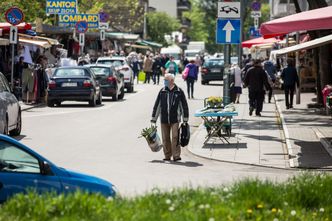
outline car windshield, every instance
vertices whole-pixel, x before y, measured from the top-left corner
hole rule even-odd
[[[70,77],[85,76],[89,76],[88,72],[87,72],[83,69],[79,69],[77,68],[73,69],[69,69],[65,68],[67,69],[57,69],[54,74],[54,76],[59,77],[67,77],[72,76]]]
[[[186,57],[196,57],[197,53],[185,53]]]
[[[220,59],[215,59],[211,60],[208,60],[204,62],[204,66],[222,66],[224,65],[224,61]]]
[[[96,63],[100,64],[111,65],[115,67],[123,66],[125,63],[124,61],[120,60],[100,60]]]
[[[179,54],[175,54],[174,52],[174,54],[170,53],[169,56],[169,57],[173,56],[174,58],[174,60],[179,60],[180,57]]]
[[[110,76],[111,72],[111,69],[110,68],[102,67],[91,67],[91,71],[92,69],[96,75],[99,76]]]

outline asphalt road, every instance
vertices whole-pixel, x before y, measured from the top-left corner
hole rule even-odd
[[[156,153],[151,152],[143,138],[138,138],[142,129],[150,125],[150,118],[154,102],[161,85],[146,85],[140,84],[135,87],[136,92],[131,94],[126,93],[123,101],[114,102],[110,99],[103,102],[102,106],[94,108],[89,107],[87,103],[67,102],[59,108],[37,108],[29,110],[23,113],[23,127],[21,141],[59,166],[101,177],[114,183],[122,195],[130,195],[141,194],[156,187],[167,190],[178,187],[189,186],[216,186],[229,183],[244,177],[255,177],[280,181],[284,180],[295,173],[294,171],[265,168],[212,161],[196,157],[183,148],[182,161],[175,163],[163,162],[163,151]],[[192,116],[196,109],[202,108],[204,98],[213,95],[222,95],[222,86],[220,81],[213,85],[203,86],[199,82],[195,86],[195,99],[188,100],[191,114],[189,122],[193,127],[193,131],[200,124],[200,120]],[[175,82],[182,88],[187,89],[179,75]]]

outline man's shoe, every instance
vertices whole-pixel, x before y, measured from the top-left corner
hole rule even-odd
[[[173,162],[180,161],[181,161],[181,158],[179,157],[177,158],[172,159],[175,161]]]
[[[260,113],[256,113],[256,116],[261,116],[261,114]]]
[[[291,104],[289,108],[293,108],[293,106]]]
[[[254,109],[255,108],[250,107],[249,110],[249,114],[251,117]]]
[[[171,161],[171,159],[169,158],[164,158],[163,161]]]

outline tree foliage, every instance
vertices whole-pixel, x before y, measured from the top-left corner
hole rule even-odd
[[[193,41],[202,41],[206,42],[208,41],[209,33],[207,32],[206,25],[204,21],[206,16],[206,13],[200,8],[198,4],[198,0],[192,0],[191,3],[192,7],[191,11],[186,12],[184,13],[184,17],[189,19],[191,22],[191,26],[187,32],[187,36]]]
[[[165,38],[164,39],[165,34],[170,34],[174,31],[177,31],[180,27],[181,26],[178,20],[174,18],[170,17],[170,16],[163,12],[151,12],[147,14],[147,30],[149,38],[153,41],[163,44],[163,45],[167,45]]]

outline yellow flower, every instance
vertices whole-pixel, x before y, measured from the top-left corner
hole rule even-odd
[[[262,204],[258,204],[257,207],[258,209],[262,209],[263,207],[263,205]]]
[[[272,208],[271,211],[272,213],[276,213],[277,211],[277,209],[276,208]]]
[[[315,211],[313,214],[314,217],[318,215],[317,214]]]
[[[247,213],[250,214],[253,212],[252,209],[247,209]]]

